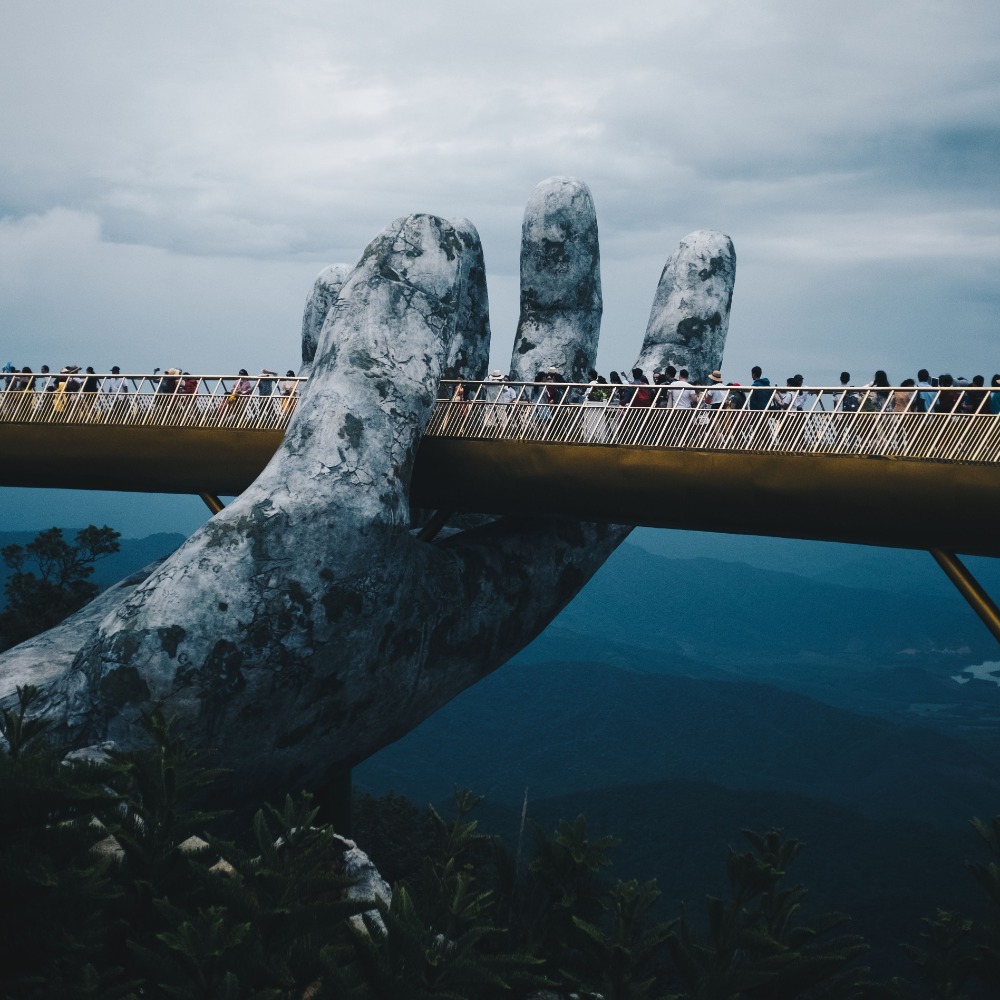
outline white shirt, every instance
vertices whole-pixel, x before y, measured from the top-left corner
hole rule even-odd
[[[489,376],[485,381],[486,384],[484,385],[486,401],[491,403],[497,401],[502,390],[502,379]]]
[[[697,395],[689,381],[678,379],[671,384],[670,394],[672,401],[672,405],[676,408],[694,408],[697,404]]]

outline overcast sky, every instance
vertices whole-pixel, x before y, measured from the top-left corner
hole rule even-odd
[[[662,265],[686,232],[717,228],[732,236],[739,261],[724,374],[741,381],[756,362],[774,379],[800,372],[812,383],[830,383],[845,366],[862,383],[879,367],[898,381],[922,367],[969,376],[1000,371],[997,335],[1000,294],[1000,5],[994,0],[722,0],[597,3],[587,0],[495,3],[305,0],[137,3],[5,0],[0,49],[0,354],[19,365],[177,366],[194,371],[298,367],[302,305],[318,270],[332,262],[353,263],[375,233],[397,216],[416,211],[471,218],[482,236],[489,280],[495,363],[506,369],[517,318],[518,255],[522,210],[536,182],[554,174],[575,176],[590,185],[599,217],[605,310],[599,368],[629,366],[637,353]],[[19,491],[4,491],[0,528],[45,527],[49,511]]]

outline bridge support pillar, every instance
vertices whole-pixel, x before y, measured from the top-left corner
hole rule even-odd
[[[225,505],[221,501],[218,496],[206,493],[200,493],[199,496],[214,515],[222,511]]]
[[[949,578],[996,639],[1000,643],[1000,610],[967,568],[953,552],[934,548],[929,551]]]
[[[422,541],[429,542],[433,540],[450,519],[453,515],[454,511],[444,510],[437,510],[419,532],[417,538]]]

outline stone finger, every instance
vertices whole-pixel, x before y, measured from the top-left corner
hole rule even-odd
[[[641,351],[635,365],[643,369],[647,376],[655,369],[673,365],[676,369],[686,368],[694,384],[706,384],[708,375],[721,367],[732,303],[736,269],[736,257],[732,240],[723,233],[712,230],[698,230],[686,236],[664,266],[654,299]]]
[[[525,209],[522,228],[520,316],[511,359],[511,372],[516,379],[532,381],[538,372],[555,367],[568,381],[585,382],[595,362],[603,307],[600,274],[600,258],[596,214],[588,185],[569,177],[552,177],[537,184]]]
[[[317,276],[308,296],[303,313],[301,340],[303,369],[309,369],[315,356],[318,340],[327,316],[336,301],[351,270],[349,265],[340,263],[331,265],[323,269]]]

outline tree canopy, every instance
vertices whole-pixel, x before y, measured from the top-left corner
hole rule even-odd
[[[67,541],[61,528],[54,527],[44,530],[26,545],[12,544],[0,548],[0,556],[12,573],[4,587],[6,605],[0,615],[0,650],[8,648],[56,625],[97,595],[100,589],[90,578],[97,560],[119,550],[119,533],[106,525],[99,528],[92,524],[76,532],[72,541]]]

